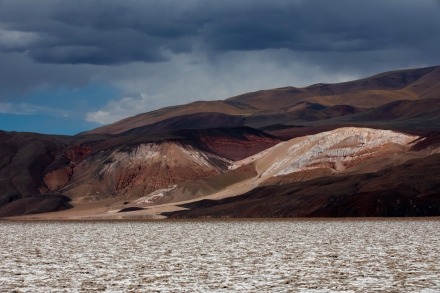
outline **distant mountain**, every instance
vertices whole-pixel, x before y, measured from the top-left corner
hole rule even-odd
[[[284,124],[291,125],[355,114],[363,110],[375,108],[395,101],[408,100],[438,99],[440,91],[440,66],[424,68],[393,71],[354,81],[335,84],[317,84],[303,88],[288,87],[270,90],[265,90],[244,94],[221,101],[212,101],[196,102],[180,106],[170,107],[130,117],[115,123],[92,130],[88,133],[121,133],[134,128],[150,125],[172,118],[183,117],[194,117],[190,114],[204,115],[202,113],[219,113],[216,117],[207,120],[207,127],[212,128],[219,124],[223,127],[230,126],[247,126],[261,128],[276,124]],[[219,115],[224,114],[228,116]]]
[[[255,92],[233,97],[223,101],[201,101],[142,114],[74,136],[58,136],[0,131],[0,217],[39,214],[27,217],[43,219],[106,218],[203,217],[419,216],[440,215],[440,182],[438,164],[440,149],[440,66],[427,68],[393,71],[354,81],[335,84],[317,84],[302,88],[289,87]]]

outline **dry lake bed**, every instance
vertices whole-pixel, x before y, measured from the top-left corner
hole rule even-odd
[[[0,292],[342,292],[440,292],[440,219],[410,220],[376,220],[222,221],[177,221],[129,222],[0,222]]]

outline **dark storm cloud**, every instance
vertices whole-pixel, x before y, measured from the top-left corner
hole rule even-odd
[[[440,64],[440,0],[271,0],[225,0],[219,1],[195,0],[0,0],[0,106],[4,113],[48,113],[47,109],[70,108],[74,104],[82,105],[76,115],[93,122],[106,123],[145,111],[192,101],[220,99],[247,92],[268,88],[287,86],[304,86],[319,82],[340,82],[358,78],[389,70],[430,66]],[[93,88],[106,89],[97,93]]]
[[[167,50],[177,52],[188,49],[187,40],[183,37],[195,29],[185,27],[184,22],[179,15],[174,15],[167,10],[173,9],[173,4],[168,7],[161,5],[139,1],[43,1],[38,2],[32,1],[8,1],[0,2],[0,27],[3,31],[4,41],[0,43],[0,48],[4,51],[11,51],[15,48],[6,42],[8,38],[21,43],[25,41],[19,38],[28,38],[27,46],[20,44],[14,50],[27,53],[34,61],[46,63],[64,63],[115,64],[136,61],[143,61],[147,62],[162,61]],[[193,27],[196,23],[190,23]]]
[[[245,51],[275,49],[285,49],[301,52],[341,52],[348,53],[399,49],[412,51],[416,55],[426,55],[425,59],[435,58],[435,49],[440,49],[440,22],[438,1],[423,0],[419,1],[394,0],[384,1],[321,0],[293,1],[151,1],[102,1],[94,0],[82,1],[56,0],[24,1],[5,0],[0,3],[0,28],[3,32],[3,43],[0,35],[0,49],[6,52],[16,51],[25,53],[36,62],[47,63],[121,64],[134,61],[153,62],[166,60],[169,54],[199,50],[214,54],[232,51]]]
[[[93,73],[90,65],[83,64],[74,66],[67,65],[39,64],[34,62],[30,62],[23,54],[13,53],[4,53],[0,52],[0,100],[15,100],[15,94],[19,95],[24,94],[33,89],[67,85],[71,87],[80,87],[88,84],[91,78],[90,74],[84,74],[87,72]]]
[[[227,50],[245,50],[275,48],[286,48],[299,51],[340,51],[344,52],[377,50],[399,47],[410,47],[424,46],[419,42],[428,42],[433,41],[439,44],[440,22],[439,14],[440,10],[429,1],[347,1],[343,0],[325,1],[310,1],[297,3],[293,5],[264,7],[263,5],[246,8],[236,16],[221,22],[208,22],[203,35],[214,47]]]

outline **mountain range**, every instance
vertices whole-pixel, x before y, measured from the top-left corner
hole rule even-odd
[[[220,101],[200,101],[141,114],[73,136],[49,135],[0,131],[0,217],[18,217],[24,219],[141,219],[157,218],[330,217],[440,216],[440,66],[425,68],[393,71],[354,81],[334,84],[316,84],[303,88],[287,87],[248,93]]]

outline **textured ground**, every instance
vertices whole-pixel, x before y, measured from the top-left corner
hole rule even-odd
[[[438,219],[427,220],[281,221],[170,222],[3,222],[0,226],[0,291],[5,292],[418,292],[431,293],[440,291],[440,249],[438,242],[440,231]]]

